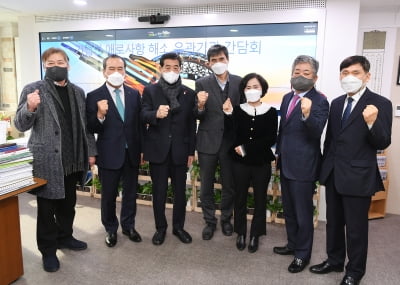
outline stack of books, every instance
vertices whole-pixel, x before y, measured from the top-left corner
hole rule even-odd
[[[32,164],[33,158],[32,154],[29,149],[24,146],[19,145],[15,143],[5,143],[0,145],[0,195],[1,195],[20,189],[20,188],[35,184],[33,177]]]

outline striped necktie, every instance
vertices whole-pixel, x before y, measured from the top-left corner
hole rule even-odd
[[[120,96],[121,90],[117,89],[115,89],[114,92],[116,95],[116,106],[121,117],[124,122],[124,106]]]

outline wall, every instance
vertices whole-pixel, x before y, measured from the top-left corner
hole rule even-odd
[[[400,64],[399,60],[400,56],[400,11],[393,11],[384,11],[372,12],[368,11],[361,14],[360,19],[360,30],[359,37],[361,42],[363,32],[375,30],[384,31],[387,33],[386,40],[384,64],[384,72],[382,80],[382,95],[391,99],[393,106],[400,105],[400,85],[395,84],[398,70]],[[394,117],[392,128],[392,143],[388,150],[388,169],[389,187],[387,205],[387,213],[400,214],[400,209],[399,205],[400,199],[400,176],[397,174],[400,173],[400,162],[397,160],[400,156],[400,117]],[[361,46],[357,49],[361,51]]]
[[[253,13],[193,15],[172,16],[167,26],[180,26],[199,25],[203,23],[207,25],[242,24],[251,23],[307,21],[318,21],[320,34],[318,42],[317,57],[321,66],[317,87],[327,95],[330,101],[342,93],[339,83],[339,64],[345,57],[355,54],[357,50],[357,41],[359,18],[359,0],[352,1],[342,0],[327,0],[326,9],[298,9],[278,11],[269,11]],[[37,23],[34,17],[20,17],[19,22],[19,46],[25,49],[17,54],[22,65],[18,72],[22,86],[40,78],[38,36],[39,32],[99,29],[130,28],[140,28],[149,27],[148,23],[138,23],[137,18],[123,21],[116,19],[69,21]],[[325,199],[322,192],[320,211],[320,219],[325,220]],[[291,75],[288,74],[288,81]]]

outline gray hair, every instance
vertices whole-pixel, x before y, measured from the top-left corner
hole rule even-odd
[[[292,75],[295,69],[295,66],[301,63],[308,63],[310,64],[315,75],[317,74],[319,67],[319,62],[314,58],[310,56],[306,55],[301,55],[297,56],[293,63],[292,68]]]

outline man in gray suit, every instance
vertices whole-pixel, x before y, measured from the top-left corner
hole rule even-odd
[[[231,121],[225,117],[231,115],[234,106],[240,104],[239,85],[241,77],[230,74],[228,70],[229,55],[226,47],[217,44],[209,48],[207,53],[208,64],[215,74],[196,80],[197,106],[196,111],[197,117],[200,121],[196,139],[196,146],[199,160],[201,185],[200,194],[202,209],[206,225],[202,233],[203,240],[210,240],[213,236],[217,224],[217,220],[215,216],[214,189],[213,185],[217,164],[219,163],[221,170],[222,191],[221,210],[221,226],[223,234],[227,236],[232,235],[233,227],[230,220],[232,216],[234,197],[234,189],[231,165],[232,165],[231,159],[228,153],[233,141],[233,129]]]
[[[14,122],[16,127],[20,131],[31,130],[28,146],[33,155],[33,175],[47,180],[47,184],[34,193],[37,197],[37,242],[38,248],[42,255],[44,271],[53,272],[58,270],[60,266],[59,261],[56,255],[57,248],[66,248],[72,250],[85,250],[88,244],[73,237],[73,223],[75,215],[76,193],[76,185],[78,181],[82,182],[88,168],[88,156],[94,157],[96,153],[94,137],[86,130],[85,101],[85,95],[83,90],[68,80],[68,74],[69,64],[68,57],[64,50],[57,48],[50,48],[42,53],[42,63],[46,72],[44,80],[37,81],[27,85],[22,91]],[[93,157],[90,164],[94,163]]]

